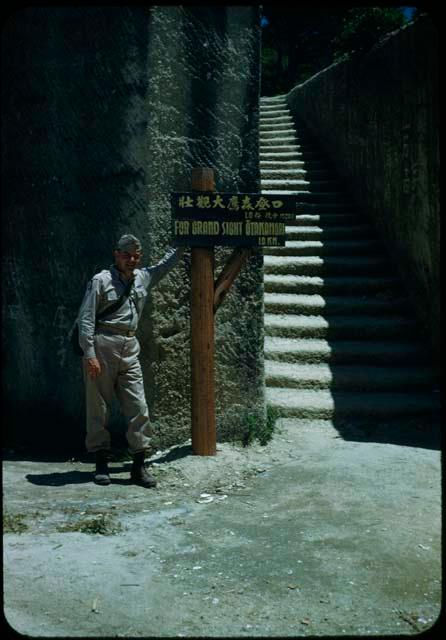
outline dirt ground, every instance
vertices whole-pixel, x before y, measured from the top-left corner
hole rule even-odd
[[[112,484],[104,488],[91,483],[93,464],[77,460],[44,461],[5,454],[3,463],[4,557],[4,611],[8,624],[21,634],[42,637],[243,637],[408,635],[436,629],[441,597],[441,466],[439,436],[432,426],[415,421],[410,424],[344,425],[342,435],[329,422],[279,419],[273,439],[266,446],[219,443],[216,457],[193,456],[189,442],[152,456],[159,487],[149,490],[129,484],[129,462],[112,462]]]

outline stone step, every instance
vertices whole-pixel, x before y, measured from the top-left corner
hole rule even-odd
[[[293,133],[298,133],[295,127],[291,117],[281,116],[274,119],[269,119],[266,121],[260,118],[259,127],[259,132],[263,135],[269,132],[275,132],[280,130],[289,131]]]
[[[280,142],[272,140],[270,143],[259,141],[259,149],[260,153],[275,152],[289,152],[296,151],[304,159],[323,159],[325,155],[313,147],[309,147],[305,145],[299,144],[297,142],[289,141]]]
[[[314,227],[322,228],[324,232],[326,226],[337,227],[345,225],[347,227],[355,228],[367,226],[367,233],[372,232],[372,227],[367,220],[363,220],[358,214],[350,213],[333,213],[331,214],[302,214],[296,215],[295,220],[287,222],[288,225],[294,227],[305,227],[309,228]]]
[[[287,117],[286,115],[276,115],[267,118],[265,117],[261,117],[259,123],[259,134],[263,134],[270,131],[275,131],[278,129],[282,129],[291,128],[295,134],[298,131],[295,127],[291,117]]]
[[[290,144],[294,144],[302,150],[305,151],[316,151],[321,153],[319,146],[317,145],[306,137],[295,131],[283,128],[279,129],[260,132],[259,142],[260,146],[270,146],[276,144],[286,145]]]
[[[278,135],[268,135],[266,134],[259,137],[259,148],[266,151],[274,146],[286,146],[293,145],[304,154],[317,153],[323,156],[323,154],[318,146],[297,134],[296,133],[282,132],[278,133]]]
[[[289,109],[286,99],[281,99],[283,100],[260,101],[260,110],[264,110],[273,109],[279,107]]]
[[[287,144],[270,144],[270,145],[259,143],[259,157],[266,153],[295,153],[299,157],[305,160],[301,149],[299,149],[295,143]]]
[[[427,367],[405,367],[352,365],[300,364],[271,361],[267,360],[265,364],[265,381],[267,386],[285,388],[347,390],[404,390],[424,388],[432,388],[434,380],[431,369]]]
[[[261,110],[259,120],[259,126],[283,124],[283,123],[295,126],[293,119],[289,112],[290,111],[283,110],[278,113],[277,112],[265,111],[267,112]]]
[[[259,141],[259,146],[262,150],[264,148],[266,149],[272,146],[281,146],[294,145],[299,146],[296,141],[296,137],[293,133],[285,136],[280,136],[264,137],[260,136]]]
[[[317,145],[318,144],[317,139],[306,131],[296,126],[291,116],[281,115],[283,116],[261,116],[259,120],[259,133],[262,135],[269,132],[274,132],[280,129],[288,129],[296,133],[299,137],[307,142],[311,142]]]
[[[279,182],[283,185],[285,181],[269,180],[261,180],[261,191],[265,193],[274,193],[278,195],[283,195],[296,196],[295,200],[304,203],[312,203],[321,202],[330,203],[330,201],[337,203],[341,200],[347,206],[352,207],[352,202],[343,190],[339,188],[339,184],[333,186],[332,190],[322,190],[319,184],[319,188],[317,183],[321,183],[325,188],[329,188],[329,185],[324,185],[324,181],[317,181],[310,188],[305,181],[296,179],[287,181],[287,188],[282,188]],[[294,183],[293,185],[288,183]]]
[[[271,133],[265,133],[259,137],[259,147],[267,151],[271,146],[283,146],[294,145],[301,151],[306,153],[311,152],[317,152],[323,155],[319,148],[313,143],[311,143],[299,136],[298,134],[291,132],[279,131],[276,136]]]
[[[356,206],[351,202],[342,201],[340,200],[336,202],[312,202],[304,201],[301,196],[301,192],[290,192],[274,190],[262,190],[263,195],[274,196],[293,195],[298,196],[296,209],[297,215],[308,214],[316,215],[320,214],[343,213],[348,213],[357,212]],[[288,223],[293,226],[293,220]]]
[[[272,247],[263,249],[264,255],[301,256],[324,256],[347,255],[369,255],[375,253],[380,250],[381,246],[377,240],[369,239],[363,240],[341,241],[330,241],[310,240],[306,241],[298,240],[292,240],[286,241],[285,246]]]
[[[305,163],[303,160],[290,158],[279,159],[275,159],[275,154],[262,154],[265,155],[272,155],[274,158],[265,160],[263,159],[259,162],[261,171],[265,168],[273,169],[278,170],[299,169],[306,172]]]
[[[347,416],[363,416],[368,417],[375,416],[383,418],[400,415],[422,415],[431,414],[438,409],[438,401],[433,393],[425,392],[411,393],[379,392],[332,392],[328,390],[301,390],[276,387],[267,387],[266,392],[266,398],[268,405],[275,409],[281,417],[292,417],[322,419],[332,419]]]
[[[275,113],[278,111],[287,115],[292,115],[287,104],[283,102],[275,102],[277,103],[265,104],[261,104],[259,110],[260,118],[267,116],[271,113]]]
[[[265,131],[260,131],[259,140],[259,145],[261,146],[275,144],[303,144],[302,140],[299,140],[296,131],[289,128],[283,128],[277,129]]]
[[[291,114],[289,109],[287,114],[277,116],[273,115],[267,110],[260,109],[260,114],[259,123],[264,124],[270,121],[275,122],[289,122],[292,126],[296,126],[295,121]]]
[[[336,178],[332,178],[332,173],[328,168],[309,171],[302,166],[276,168],[261,168],[261,181],[270,179],[289,180],[298,179],[307,181],[310,184],[314,182],[331,180],[339,184],[343,184]]]
[[[260,118],[262,120],[268,117],[275,116],[273,117],[282,116],[287,116],[291,114],[289,110],[286,106],[278,104],[280,105],[273,105],[269,106],[261,107],[259,112]]]
[[[316,173],[326,174],[327,178],[341,183],[341,181],[330,168],[326,165],[318,170],[313,169],[312,171],[308,169],[303,161],[296,160],[292,161],[283,162],[277,161],[261,162],[260,172],[262,179],[267,177],[267,175],[271,177],[271,179],[282,179],[288,176],[293,177],[311,182],[310,176],[312,172],[318,174]]]
[[[279,142],[277,139],[268,143],[263,141],[259,142],[259,154],[270,153],[274,152],[275,153],[295,152],[298,156],[304,160],[324,160],[325,156],[318,150],[313,147],[300,144],[296,142],[288,141]]]
[[[286,195],[295,196],[294,201],[299,208],[299,213],[303,213],[300,209],[300,205],[312,204],[313,205],[327,205],[341,207],[345,210],[351,209],[353,205],[351,201],[348,199],[343,191],[314,191],[314,192],[304,189],[289,191],[265,188],[262,184],[261,192],[264,194],[277,195]]]
[[[259,127],[259,140],[260,144],[273,144],[275,140],[282,138],[291,138],[293,142],[290,144],[298,144],[309,148],[309,150],[320,150],[320,145],[306,134],[301,131],[296,129],[288,123],[284,122],[273,125],[270,123],[263,124],[262,128]]]
[[[278,105],[285,106],[288,110],[288,105],[287,101],[286,96],[283,96],[279,98],[273,98],[270,100],[266,100],[262,98],[260,98],[260,108],[263,109],[269,109],[270,107],[274,107]]]
[[[336,225],[320,227],[321,226],[312,226],[294,225],[292,221],[287,221],[285,229],[287,241],[318,241],[323,242],[333,240],[363,239],[376,238],[372,226],[365,224],[336,226]]]
[[[279,95],[271,96],[261,96],[260,99],[260,103],[268,102],[269,103],[275,101],[285,101],[287,98],[287,94],[277,94]]]
[[[260,173],[263,178],[263,171],[274,170],[286,171],[290,169],[297,169],[303,171],[307,174],[308,180],[312,176],[312,172],[322,171],[329,172],[331,178],[334,174],[331,165],[324,161],[316,159],[312,160],[304,160],[298,156],[294,157],[290,156],[283,159],[267,158],[262,159],[260,163]]]
[[[310,175],[312,171],[332,171],[331,166],[326,162],[316,160],[312,161],[306,161],[297,158],[273,159],[262,159],[260,162],[260,166],[261,174],[269,169],[276,170],[300,169]]]
[[[429,356],[425,344],[415,342],[360,340],[356,341],[307,338],[295,339],[267,336],[264,341],[264,347],[265,359],[285,362],[308,363],[337,363],[352,364],[365,363],[370,365],[387,364],[393,365],[400,364],[419,364],[426,363]]]
[[[325,316],[338,315],[395,315],[410,311],[408,299],[398,296],[386,298],[359,296],[323,296],[316,294],[264,293],[264,307],[267,314],[321,315]]]
[[[309,180],[301,177],[281,178],[264,178],[262,174],[261,179],[261,189],[272,189],[276,188],[283,189],[298,190],[303,194],[323,193],[325,199],[330,194],[335,198],[346,197],[344,193],[340,188],[342,184],[340,180],[334,178],[314,180]]]
[[[294,145],[291,150],[285,150],[273,151],[269,150],[264,152],[263,151],[259,151],[260,162],[270,161],[287,160],[299,161],[301,163],[305,163],[301,153],[296,150]],[[323,158],[314,161],[323,163]]]
[[[295,137],[297,136],[297,131],[293,125],[286,123],[281,123],[273,125],[271,124],[264,124],[260,123],[259,127],[260,139],[264,138],[268,139],[272,137],[281,137],[284,135],[289,135]]]
[[[264,313],[264,327],[266,336],[294,339],[304,338],[334,340],[389,340],[393,338],[400,338],[410,339],[419,334],[419,328],[412,316],[368,316],[364,315],[350,316],[331,316],[327,318],[319,315],[315,316],[302,315],[276,314]]]
[[[312,215],[328,215],[340,213],[357,213],[357,207],[351,202],[320,202],[316,203],[310,202],[303,202],[301,201],[296,208],[298,213],[296,219],[301,215],[309,214]],[[273,192],[269,195],[283,195],[285,194]],[[290,221],[289,225],[293,225],[293,221]]]
[[[394,277],[343,277],[323,278],[315,276],[284,275],[264,274],[264,291],[270,293],[275,292],[305,294],[338,294],[355,293],[359,294],[376,295],[383,297],[392,295],[396,292],[401,290],[401,284],[398,278]]]
[[[266,255],[264,258],[264,273],[288,274],[320,276],[339,275],[345,276],[353,274],[356,275],[389,273],[390,269],[389,262],[384,256],[348,257],[323,257],[325,258],[310,256],[272,256]]]

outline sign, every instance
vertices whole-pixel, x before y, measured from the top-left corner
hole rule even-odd
[[[178,246],[182,245],[203,247],[220,245],[245,247],[262,246],[271,247],[285,245],[285,223],[295,220],[296,196],[284,195],[264,195],[257,193],[247,193],[187,192],[171,194],[172,216],[172,243]]]

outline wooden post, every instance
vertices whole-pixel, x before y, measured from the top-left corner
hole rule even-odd
[[[192,260],[191,265],[191,408],[192,430],[192,448],[195,454],[205,456],[216,455],[216,433],[214,381],[214,248],[205,248],[193,247],[191,251]],[[197,168],[192,170],[192,190],[197,191],[215,191],[214,172],[212,168]]]

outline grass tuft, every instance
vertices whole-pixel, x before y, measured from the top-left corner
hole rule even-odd
[[[106,514],[100,514],[97,516],[83,519],[76,522],[63,524],[58,527],[58,531],[63,532],[79,532],[94,535],[94,534],[107,535],[113,535],[122,531],[122,527],[120,523],[115,522],[114,519]]]
[[[28,526],[23,520],[27,517],[23,514],[3,514],[3,533],[22,533],[30,528]]]
[[[263,446],[267,444],[272,439],[275,427],[276,421],[279,416],[277,410],[273,407],[267,404],[266,418],[265,422],[262,424],[256,415],[249,413],[246,416],[246,429],[242,440],[243,446],[249,446],[256,440]]]

